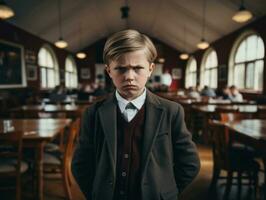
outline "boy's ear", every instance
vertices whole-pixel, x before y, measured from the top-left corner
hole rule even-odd
[[[110,74],[110,67],[107,65],[105,65],[105,69],[108,74]]]
[[[151,63],[149,67],[149,72],[150,70],[149,77],[150,77],[155,67],[155,64],[153,63]]]

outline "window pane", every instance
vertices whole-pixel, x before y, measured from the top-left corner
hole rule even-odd
[[[191,78],[192,82],[191,80],[191,86],[196,86],[196,73],[195,72],[191,74]]]
[[[47,53],[46,60],[47,58],[46,62],[46,64],[47,62],[46,67],[53,68],[55,64],[54,63],[53,59],[50,53]]]
[[[45,57],[45,53],[46,55],[45,50],[43,47],[39,52],[38,57],[38,62],[39,66],[45,66],[46,65],[45,60],[46,60]]]
[[[245,39],[240,45],[238,49],[237,48],[236,58],[235,56],[235,61],[236,63],[243,62],[245,61],[246,53],[246,44]]]
[[[73,72],[73,63],[71,59],[67,58],[66,61],[66,71],[71,72]]]
[[[211,71],[211,81],[210,79],[211,83],[210,87],[213,88],[217,88],[217,68],[213,68]]]
[[[215,51],[213,49],[208,55],[206,60],[205,67],[205,72],[204,81],[204,85],[207,85],[211,87],[216,88],[217,86],[217,74],[215,74],[216,69],[217,71],[217,66],[218,62],[217,59],[217,55]]]
[[[51,88],[55,87],[56,83],[55,85],[55,81],[54,70],[50,69],[48,71],[48,78],[49,76],[48,81],[48,87]]]
[[[70,73],[66,72],[66,77],[65,81],[66,83],[66,87],[70,87],[69,80],[69,74]]]
[[[255,35],[253,35],[247,38],[247,56],[246,58],[248,61],[256,59],[257,42],[257,36]]]
[[[255,68],[254,81],[255,81],[254,85],[254,89],[258,90],[262,90],[263,88],[263,74],[264,62],[261,60],[257,61],[255,64]]]
[[[197,60],[193,59],[190,66],[191,66],[190,69],[191,72],[193,72],[197,71],[196,65],[196,61]]]
[[[208,70],[205,71],[204,81],[204,85],[208,85],[209,87],[210,81],[209,83],[210,75],[210,71]]]
[[[257,42],[258,42],[257,49],[257,59],[264,58],[265,51],[264,44],[261,38],[259,36]]]
[[[46,88],[47,87],[46,76],[46,68],[41,68],[40,73],[41,71],[41,86],[42,88]]]
[[[237,87],[242,89],[244,88],[245,76],[245,71],[244,64],[239,64],[235,66],[234,71],[234,83]]]
[[[246,88],[254,88],[254,63],[249,63],[247,64],[246,77]]]
[[[196,64],[196,60],[193,58],[188,61],[188,63],[186,73],[186,79],[185,84],[186,88],[191,87],[189,86],[194,86],[194,83],[196,83],[196,76],[193,75],[196,74],[197,69]],[[78,84],[77,81],[77,74],[75,74],[75,82],[76,88]]]

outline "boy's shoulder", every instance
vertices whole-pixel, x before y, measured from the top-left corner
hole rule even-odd
[[[175,102],[159,96],[151,92],[150,93],[149,95],[156,101],[165,108],[172,110],[178,109],[182,106],[179,103]]]

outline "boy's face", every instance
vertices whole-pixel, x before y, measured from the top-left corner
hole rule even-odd
[[[106,68],[107,72],[112,80],[120,95],[126,99],[130,101],[141,95],[144,90],[145,85],[152,72],[154,68],[154,64],[148,62],[146,55],[144,50],[140,50],[131,52],[121,55],[119,59],[115,61],[111,61],[109,65]]]

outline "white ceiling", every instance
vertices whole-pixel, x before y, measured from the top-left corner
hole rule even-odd
[[[185,48],[188,52],[192,52],[196,50],[196,45],[200,40],[202,36],[202,20],[203,0],[127,0],[128,4],[130,8],[128,22],[129,28],[136,29],[148,35],[158,39],[172,47],[182,52]],[[121,18],[120,6],[125,5],[125,0],[61,0],[62,10],[62,26],[63,38],[67,41],[69,45],[67,49],[70,51],[75,52],[86,47],[100,39],[106,37],[112,33],[126,28],[126,21]],[[17,26],[40,37],[52,42],[56,41],[59,37],[59,26],[57,0],[10,0],[6,1],[14,10],[16,15],[8,21]],[[241,0],[206,0],[206,22],[205,37],[210,43],[245,25],[234,22],[231,18],[238,9]],[[266,14],[266,0],[244,0],[246,7],[254,13],[255,19]]]

